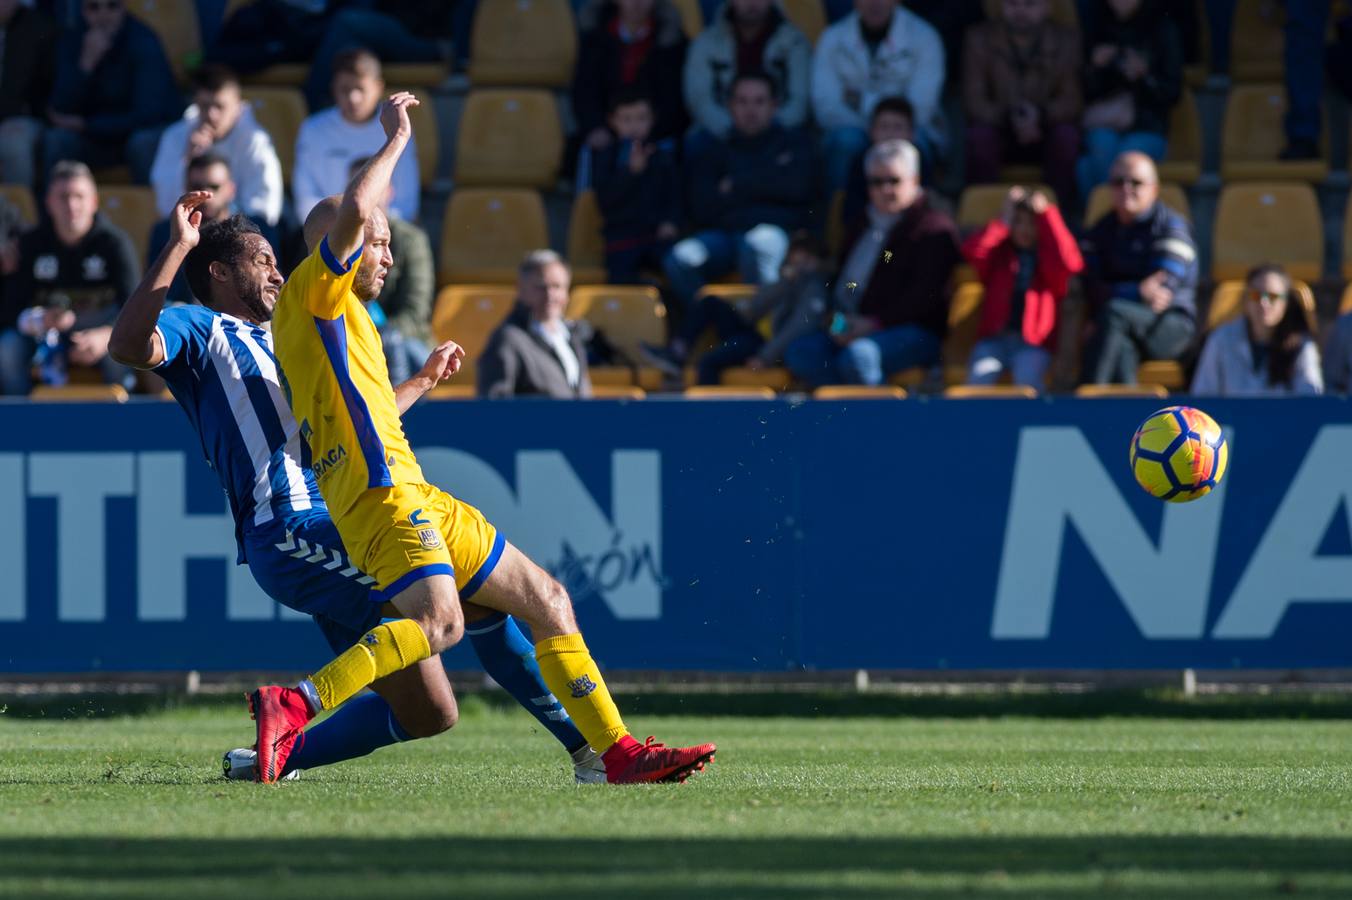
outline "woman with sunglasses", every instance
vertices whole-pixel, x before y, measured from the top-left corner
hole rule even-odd
[[[1233,396],[1290,396],[1323,394],[1323,382],[1319,351],[1313,336],[1314,326],[1311,313],[1293,292],[1290,278],[1280,265],[1264,264],[1253,268],[1247,275],[1243,304],[1243,315],[1216,328],[1207,339],[1192,384],[1192,393],[1200,395]]]

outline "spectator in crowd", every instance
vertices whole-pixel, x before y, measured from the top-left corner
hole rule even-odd
[[[1080,250],[1057,208],[1040,191],[1030,194],[1017,185],[1008,192],[1001,216],[971,236],[962,247],[963,255],[976,271],[984,289],[978,333],[969,364],[968,383],[992,384],[1008,369],[1015,384],[1042,389],[1057,335],[1059,308],[1068,291],[1070,278],[1084,268]]]
[[[149,27],[127,13],[122,0],[83,0],[81,25],[63,31],[55,48],[55,80],[47,116],[51,127],[44,137],[44,172],[64,160],[79,160],[95,167],[128,164],[134,181],[146,184],[162,129],[183,110],[173,75],[159,38]]]
[[[303,122],[298,135],[292,183],[297,218],[303,221],[317,202],[328,196],[342,193],[347,186],[352,161],[375,154],[386,141],[378,116],[379,105],[386,92],[379,60],[366,49],[343,52],[335,59],[332,87],[335,107],[311,115]],[[415,220],[419,210],[420,184],[415,139],[410,138],[409,146],[397,163],[392,181],[395,193],[390,212],[407,220]]]
[[[1085,240],[1085,280],[1087,296],[1096,312],[1096,328],[1088,348],[1081,380],[1098,384],[1118,383],[1135,384],[1138,366],[1142,360],[1180,360],[1191,345],[1196,332],[1195,294],[1198,275],[1197,251],[1188,221],[1159,201],[1158,175],[1151,157],[1139,152],[1126,152],[1113,164],[1110,180],[1115,208],[1092,226]]]
[[[639,284],[641,268],[660,268],[664,255],[678,235],[680,184],[672,140],[654,141],[650,138],[654,120],[651,99],[642,93],[627,91],[615,94],[608,122],[616,140],[591,154],[591,180],[603,220],[608,282],[615,284]]]
[[[11,283],[19,265],[18,242],[21,234],[26,228],[21,211],[5,197],[0,196],[0,321],[6,313],[6,304],[5,293],[7,284]]]
[[[155,191],[157,211],[168,217],[183,189],[186,170],[191,160],[208,152],[225,160],[239,191],[234,199],[239,210],[255,220],[275,227],[280,218],[284,200],[284,187],[280,161],[271,138],[258,122],[249,104],[242,101],[239,78],[226,67],[208,64],[194,73],[194,102],[179,121],[167,128],[161,137],[151,172],[151,183]]]
[[[388,215],[393,193],[392,185],[382,201],[382,209],[387,212],[390,227],[390,251],[393,262],[378,297],[366,305],[380,333],[391,382],[397,384],[406,381],[420,370],[431,353],[432,345],[431,319],[435,290],[435,275],[432,249],[428,236],[417,224]],[[353,178],[368,161],[368,157],[353,161],[350,172]]]
[[[700,356],[696,364],[699,384],[718,384],[725,369],[740,365],[757,370],[778,364],[786,347],[793,341],[821,327],[828,309],[826,250],[821,241],[807,231],[799,231],[793,236],[778,282],[761,286],[744,310],[740,310],[721,298],[712,295],[704,297],[682,324],[681,331],[664,349],[645,344],[640,347],[646,361],[671,376],[678,376],[702,335],[711,327],[718,341],[717,346]],[[771,337],[767,341],[758,328],[758,323],[767,316],[771,317]]]
[[[1325,389],[1319,350],[1314,338],[1315,324],[1312,310],[1307,310],[1293,290],[1290,277],[1280,265],[1264,264],[1251,269],[1246,276],[1242,315],[1215,328],[1205,342],[1192,383],[1192,394],[1223,396],[1289,396],[1322,394]]]
[[[855,11],[824,31],[818,41],[814,55],[811,92],[815,119],[824,131],[824,150],[828,188],[835,190],[845,186],[849,166],[868,145],[867,125],[874,106],[881,97],[904,95],[911,103],[914,111],[914,144],[930,161],[936,158],[943,141],[939,104],[945,77],[945,54],[939,37],[931,26],[907,9],[897,7],[897,0],[855,0]]]
[[[711,23],[691,44],[684,68],[684,98],[696,126],[716,138],[726,138],[732,126],[727,106],[729,89],[733,78],[740,72],[763,71],[774,79],[780,100],[777,121],[786,128],[796,128],[806,124],[809,111],[809,85],[812,47],[806,36],[790,22],[772,0],[728,0]]]
[[[490,338],[477,366],[478,396],[490,398],[537,396],[565,399],[591,396],[585,343],[588,336],[586,323],[568,322],[562,317],[568,301],[571,273],[559,254],[549,250],[538,250],[529,254],[519,267],[517,307]]]
[[[883,97],[878,101],[870,115],[869,134],[869,148],[885,141],[898,140],[913,142],[914,130],[914,109],[905,97]],[[863,216],[868,205],[868,192],[864,162],[868,151],[864,148],[850,166],[845,187],[843,222],[853,222]],[[925,165],[922,157],[922,184],[925,183]]]
[[[1165,156],[1170,112],[1180,97],[1182,82],[1182,49],[1177,29],[1157,0],[1100,0],[1108,8],[1096,17],[1097,24],[1086,36],[1088,63],[1085,79],[1084,141],[1086,152],[1079,162],[1077,177],[1081,196],[1087,198],[1093,187],[1105,181],[1114,162],[1123,152],[1136,151],[1158,161]]]
[[[338,10],[329,21],[323,37],[313,57],[304,90],[311,112],[323,109],[333,102],[331,87],[334,61],[340,53],[365,47],[385,62],[414,63],[443,63],[449,68],[454,59],[451,35],[454,28],[455,4],[439,0],[382,0],[378,9],[361,6],[348,6]]]
[[[37,354],[46,382],[64,384],[67,363],[83,366],[99,366],[107,383],[122,382],[129,372],[108,358],[107,347],[113,320],[135,286],[140,274],[131,240],[98,211],[98,192],[91,172],[84,163],[61,162],[49,173],[45,204],[48,218],[19,240],[17,272],[5,291],[5,306],[0,312],[0,391],[6,394],[26,394],[31,386],[30,368]]]
[[[57,26],[44,14],[16,0],[0,0],[0,45],[3,49],[3,63],[0,67],[0,182],[34,187],[37,156],[43,133],[43,118],[47,110],[54,77],[55,55],[52,51],[58,32]]]
[[[187,165],[187,171],[179,192],[208,191],[214,196],[196,208],[202,213],[202,224],[214,221],[221,221],[243,211],[239,207],[237,186],[229,162],[224,157],[209,151],[191,159]],[[153,226],[148,243],[147,267],[153,262],[168,243],[171,235],[171,220],[165,217]],[[167,294],[168,303],[197,303],[191,291],[184,270],[179,270]],[[257,224],[263,237],[275,247],[277,242],[275,230],[265,221],[259,220]]]
[[[685,131],[687,119],[681,91],[681,75],[687,47],[679,13],[670,0],[588,0],[579,12],[580,45],[572,92],[573,109],[584,146],[594,151],[608,145],[613,139],[606,121],[614,94],[624,89],[641,91],[651,98],[655,113],[654,138],[677,138]]]
[[[1287,142],[1279,157],[1284,160],[1311,160],[1320,157],[1321,114],[1325,69],[1324,47],[1331,7],[1331,0],[1285,0],[1285,18],[1284,75],[1287,98],[1287,111],[1284,124]]]
[[[1323,374],[1324,386],[1327,393],[1345,395],[1352,391],[1352,313],[1344,313],[1337,318],[1329,334],[1323,356]]]
[[[947,332],[950,278],[961,257],[956,226],[950,217],[932,207],[919,181],[920,162],[917,148],[904,141],[888,141],[872,147],[865,162],[871,202],[864,220],[856,224],[847,238],[832,296],[834,311],[828,327],[797,339],[783,353],[787,366],[800,379],[814,386],[835,383],[879,385],[889,376],[906,369],[932,366],[939,361],[942,340]]]
[[[1075,185],[1073,176],[1080,143],[1078,123],[1083,108],[1080,89],[1081,47],[1077,31],[1050,21],[1051,0],[1002,0],[1000,17],[977,25],[968,32],[963,53],[963,99],[967,118],[966,153],[967,182],[974,183],[998,182],[1002,165],[1009,161],[1041,163],[1045,180],[1064,204],[1072,198]]]
[[[240,74],[249,75],[279,63],[304,63],[314,58],[329,25],[335,3],[328,0],[254,0],[236,8],[225,21],[204,54],[205,62],[221,64]]]
[[[663,262],[680,314],[689,308],[697,291],[706,282],[738,269],[746,283],[765,284],[776,281],[788,248],[790,232],[809,226],[817,190],[817,161],[810,139],[800,131],[790,131],[775,122],[776,104],[773,79],[763,73],[739,73],[729,93],[732,130],[726,140],[715,140],[688,161],[687,197],[695,234],[675,244]]]

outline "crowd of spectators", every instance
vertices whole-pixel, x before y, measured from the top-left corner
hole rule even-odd
[[[1188,218],[1159,201],[1159,172],[1197,23],[1176,5],[1152,0],[1080,0],[1077,27],[1053,20],[1051,0],[953,3],[835,0],[823,4],[830,22],[813,43],[774,0],[709,0],[704,30],[689,41],[673,0],[575,0],[579,40],[571,97],[577,188],[596,192],[611,284],[658,283],[671,313],[668,343],[644,348],[647,361],[672,374],[692,362],[702,383],[716,383],[727,368],[785,366],[801,384],[883,384],[900,372],[940,364],[955,271],[966,261],[985,291],[967,380],[1045,387],[1060,339],[1083,350],[1077,370],[1086,383],[1132,383],[1142,361],[1197,359],[1196,390],[1253,393],[1346,390],[1351,377],[1352,322],[1336,325],[1321,370],[1316,331],[1281,267],[1259,267],[1248,278],[1242,316],[1205,337],[1198,315],[1198,251]],[[106,360],[106,327],[142,267],[131,242],[99,211],[96,175],[122,167],[117,177],[152,186],[161,217],[184,189],[211,190],[204,219],[247,213],[282,252],[315,202],[344,188],[354,168],[383,142],[376,109],[386,90],[381,61],[454,63],[451,34],[463,38],[474,3],[265,0],[234,6],[192,67],[186,95],[156,34],[119,0],[0,0],[0,181],[31,187],[44,198],[42,224],[21,236],[11,208],[0,207],[0,390],[24,393],[34,372],[59,382],[67,365],[93,366],[111,383],[129,376]],[[481,394],[588,395],[588,332],[561,317],[571,275],[564,259],[541,250],[522,263],[517,308],[492,338],[477,371]],[[416,148],[401,158],[388,198],[395,268],[371,311],[384,336],[391,375],[416,370],[428,349],[435,278],[431,244],[419,225],[421,193]],[[1284,159],[1318,154],[1326,1],[1288,0],[1285,68],[1291,94]],[[244,97],[240,79],[277,63],[306,63],[304,92],[311,114],[300,126],[288,188],[275,143]],[[1037,164],[1049,189],[1012,188],[999,216],[963,238],[937,185],[998,183],[1010,164]],[[1113,209],[1078,235],[1071,229],[1093,188],[1109,185]],[[1090,315],[1067,336],[1062,308],[1078,277]],[[732,277],[758,289],[748,305],[737,308],[708,287]],[[1231,3],[1206,3],[1213,43],[1227,41]],[[148,237],[152,259],[168,240],[162,221]],[[824,243],[833,216],[842,230],[834,255]],[[192,303],[192,292],[180,278],[169,299]]]

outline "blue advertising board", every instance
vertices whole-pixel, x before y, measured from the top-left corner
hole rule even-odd
[[[1127,466],[1128,440],[1138,422],[1160,404],[1153,400],[921,401],[423,403],[406,416],[407,431],[429,479],[482,508],[506,535],[568,585],[595,656],[608,668],[743,671],[862,669],[1352,667],[1352,526],[1352,406],[1335,399],[1208,401],[1202,405],[1228,429],[1231,469],[1219,492],[1191,504],[1161,504],[1136,487]],[[170,402],[120,405],[0,404],[0,671],[37,673],[148,670],[308,669],[329,654],[313,623],[267,599],[235,560],[233,529],[219,486],[181,412]],[[452,668],[473,668],[472,653],[457,647],[446,658]]]

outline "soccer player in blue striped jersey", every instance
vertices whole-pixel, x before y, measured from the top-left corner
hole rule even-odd
[[[109,350],[119,362],[159,373],[191,421],[208,462],[219,476],[235,520],[239,564],[247,563],[260,586],[280,603],[312,616],[335,652],[345,651],[382,620],[382,600],[372,589],[375,580],[357,569],[347,556],[316,483],[308,446],[288,405],[268,326],[283,283],[272,249],[252,222],[241,216],[202,226],[199,208],[211,193],[194,191],[179,199],[171,216],[172,238],[117,318]],[[454,695],[438,656],[374,682],[373,693],[352,700],[302,736],[282,775],[355,757],[397,741],[434,735],[451,727],[458,716]],[[541,679],[532,645],[511,617],[466,603],[466,630],[487,671],[560,740],[572,756],[578,782],[604,782],[604,767]],[[458,347],[449,342],[438,347],[419,374],[399,388],[400,412],[451,372]],[[190,288],[206,305],[163,308],[165,295],[179,268],[186,265]],[[227,752],[224,773],[231,778],[253,778],[253,750]]]

